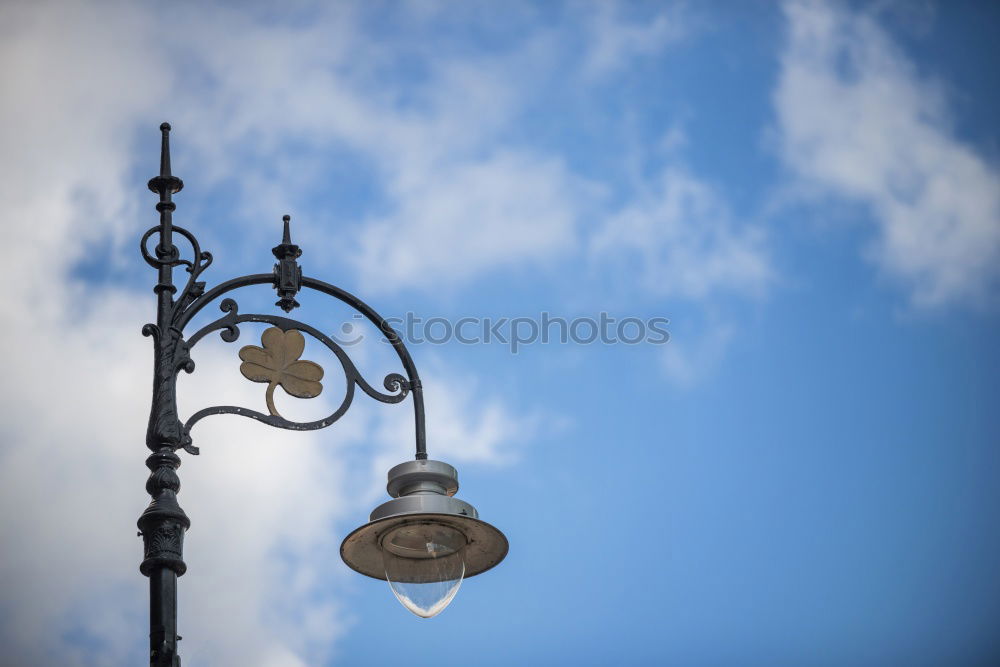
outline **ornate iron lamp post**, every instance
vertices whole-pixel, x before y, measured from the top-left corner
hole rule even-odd
[[[172,223],[173,197],[184,185],[171,171],[168,123],[160,125],[162,136],[160,174],[149,181],[149,189],[159,195],[160,223],[144,233],[139,244],[145,262],[158,271],[156,324],[146,324],[141,331],[154,342],[153,394],[146,443],[152,453],[145,462],[151,473],[145,485],[152,500],[137,522],[145,549],[140,571],[150,579],[150,664],[159,667],[179,667],[177,624],[177,578],[186,572],[182,539],[191,522],[176,500],[180,485],[176,471],[181,462],[176,450],[198,455],[190,432],[198,421],[214,414],[236,414],[276,427],[304,431],[324,428],[336,422],[349,409],[357,389],[383,403],[399,403],[413,397],[416,458],[390,469],[387,490],[393,499],[374,509],[369,522],[348,535],[341,547],[342,559],[353,569],[372,578],[388,580],[396,596],[411,611],[426,618],[435,615],[451,601],[463,579],[493,567],[505,557],[508,545],[503,533],[480,519],[474,507],[453,497],[458,488],[456,470],[444,463],[427,459],[422,388],[416,368],[400,336],[366,303],[336,286],[304,275],[297,261],[303,252],[290,239],[289,216],[285,216],[282,242],[272,250],[277,261],[272,272],[248,275],[228,280],[208,289],[199,277],[212,262],[212,254],[202,251],[194,234]],[[382,380],[386,394],[369,385],[340,345],[313,326],[284,316],[238,312],[237,302],[227,296],[218,303],[223,315],[186,337],[185,328],[203,308],[237,289],[254,285],[273,285],[280,299],[274,304],[288,314],[299,305],[294,296],[303,288],[315,290],[349,305],[375,325],[397,352],[405,374],[391,373]],[[237,406],[210,406],[181,421],[176,406],[176,380],[180,371],[195,371],[191,351],[203,337],[218,330],[223,341],[235,342],[240,335],[240,325],[247,322],[271,324],[262,336],[262,346],[246,345],[239,351],[240,371],[249,380],[267,383],[266,398],[268,414]],[[346,384],[345,398],[332,414],[312,422],[293,422],[280,415],[272,399],[278,385],[294,397],[309,398],[320,395],[324,370],[313,362],[298,359],[304,349],[304,333],[314,338],[331,350],[342,366]],[[173,241],[179,235],[191,246],[191,259],[185,259]],[[174,284],[173,271],[183,266],[188,275],[183,287]],[[156,234],[159,241],[151,252],[147,244]]]

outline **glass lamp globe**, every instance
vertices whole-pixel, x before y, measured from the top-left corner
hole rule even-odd
[[[371,513],[370,521],[347,536],[341,546],[341,556],[349,567],[370,577],[387,580],[395,596],[409,611],[423,618],[430,618],[438,614],[453,600],[465,578],[484,572],[503,560],[508,550],[508,543],[502,532],[478,518],[478,513],[470,504],[453,497],[458,488],[457,473],[452,466],[438,461],[418,460],[397,465],[389,471],[387,489],[393,499],[379,506]]]
[[[428,522],[402,524],[382,537],[382,557],[386,578],[397,599],[410,611],[420,617],[429,618],[438,614],[450,603],[457,593],[465,574],[465,555],[466,539],[463,533],[452,527]]]

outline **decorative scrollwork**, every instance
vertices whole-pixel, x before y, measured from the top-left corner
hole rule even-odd
[[[152,235],[161,231],[161,227],[158,225],[147,230],[140,239],[140,249],[143,259],[152,267],[158,269],[163,266],[176,266],[181,265],[192,266],[192,262],[188,260],[179,259],[179,251],[173,246],[169,249],[157,248],[157,256],[150,253],[146,245]],[[163,255],[162,259],[159,255]]]
[[[220,332],[220,336],[223,341],[231,343],[236,341],[240,335],[240,330],[236,323],[235,319],[238,314],[238,305],[232,298],[226,298],[220,304],[220,310],[227,313],[232,313],[232,318],[221,318],[227,321]],[[197,341],[197,333],[191,340],[191,346]]]
[[[244,363],[241,369],[245,377],[255,381],[270,383],[266,396],[269,414],[237,406],[214,406],[203,409],[192,415],[183,426],[185,447],[191,443],[190,431],[195,424],[205,417],[217,414],[233,414],[253,419],[277,427],[292,430],[314,430],[324,428],[332,424],[345,414],[352,403],[356,387],[372,398],[384,403],[398,403],[405,399],[413,388],[409,380],[399,373],[388,373],[381,383],[389,393],[378,391],[364,378],[342,347],[328,336],[310,325],[290,318],[256,313],[239,314],[237,302],[228,298],[220,302],[220,309],[225,315],[199,329],[187,342],[189,350],[210,332],[218,331],[225,342],[234,342],[240,335],[239,325],[246,322],[265,323],[273,325],[262,336],[263,347],[247,346],[241,349],[240,356]],[[309,422],[299,422],[286,419],[279,414],[273,403],[273,389],[279,384],[292,395],[302,397],[313,397],[320,394],[319,381],[323,376],[322,368],[312,362],[298,360],[304,345],[303,333],[310,335],[334,353],[343,368],[346,387],[344,398],[336,410],[325,418]],[[293,364],[307,364],[294,369],[293,378],[284,375]]]
[[[407,385],[408,383],[405,377],[397,373],[390,373],[384,378],[383,385],[387,391],[394,393],[399,392],[401,388]]]
[[[399,403],[412,393],[417,459],[427,459],[422,388],[415,366],[401,338],[384,319],[366,303],[341,288],[303,275],[298,259],[302,253],[298,245],[291,243],[290,217],[285,215],[282,242],[271,250],[277,260],[272,272],[246,275],[224,281],[209,289],[198,278],[214,261],[210,252],[202,251],[195,235],[172,223],[172,215],[176,208],[170,197],[183,187],[182,181],[170,173],[169,144],[169,125],[163,123],[160,174],[149,181],[149,188],[159,196],[160,225],[147,230],[139,240],[142,258],[161,275],[154,289],[158,296],[157,321],[143,327],[143,335],[153,337],[155,356],[153,397],[146,443],[154,451],[164,447],[174,451],[182,447],[191,454],[198,454],[189,432],[197,421],[211,414],[237,414],[282,428],[300,430],[323,428],[338,420],[350,406],[357,388],[376,400],[386,403]],[[223,341],[233,343],[240,337],[239,325],[244,322],[269,323],[285,335],[294,330],[312,336],[334,353],[344,370],[346,389],[342,404],[329,416],[312,422],[295,422],[284,419],[273,405],[273,390],[279,383],[261,374],[255,375],[270,384],[266,396],[270,415],[235,406],[215,406],[198,411],[182,424],[177,414],[176,377],[180,371],[192,372],[195,366],[189,352],[207,333],[218,330]],[[334,298],[354,309],[374,324],[392,346],[402,364],[405,374],[390,373],[381,382],[387,393],[377,390],[364,379],[340,345],[318,330],[301,322],[282,317],[257,314],[240,315],[235,300],[223,297],[234,290],[253,285],[271,285],[280,297],[276,305],[288,313],[300,304],[294,298],[301,289],[310,289]],[[224,315],[185,339],[184,330],[203,308],[217,300]],[[184,266],[189,275],[181,292],[173,281],[172,268]],[[183,257],[172,241],[174,234],[184,237],[191,247],[190,259]],[[158,232],[159,244],[150,249],[149,240]],[[287,392],[290,386],[287,382],[280,382]]]
[[[159,268],[163,266],[184,266],[190,275],[185,286],[177,299],[171,315],[171,321],[175,321],[185,308],[204,293],[205,283],[196,280],[211,264],[214,258],[210,252],[201,250],[200,245],[194,235],[184,228],[173,226],[172,231],[181,235],[191,244],[194,261],[181,258],[180,253],[176,246],[165,249],[158,246],[155,250],[155,255],[148,250],[147,243],[151,236],[161,230],[160,226],[149,228],[140,239],[140,249],[143,259],[154,268]]]
[[[157,342],[159,341],[160,333],[160,328],[155,324],[151,323],[147,323],[143,325],[141,330],[141,334],[146,337],[153,337],[154,341]]]

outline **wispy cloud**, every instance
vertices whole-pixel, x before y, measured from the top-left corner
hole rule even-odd
[[[683,38],[688,32],[690,27],[679,3],[662,6],[652,17],[623,17],[623,5],[619,3],[595,3],[590,6],[593,11],[589,16],[588,27],[589,42],[582,70],[585,76],[593,78],[605,77],[624,67],[630,66],[637,57],[649,57],[659,54],[669,45]]]
[[[610,214],[588,240],[589,262],[601,268],[603,276],[617,276],[620,287],[644,300],[669,300],[674,309],[683,303],[702,315],[718,311],[721,304],[765,299],[778,279],[766,230],[762,225],[738,218],[717,186],[685,166],[681,153],[687,135],[676,126],[668,132],[658,151],[666,156],[666,163],[651,179],[644,178],[637,168],[633,177],[634,195],[622,208]],[[732,326],[715,315],[700,326],[689,318],[678,328],[671,327],[671,339],[660,354],[661,371],[675,387],[688,390],[713,375],[723,361],[732,338]]]
[[[659,174],[657,180],[643,195],[609,218],[590,241],[590,253],[593,260],[628,268],[636,283],[650,294],[664,296],[677,296],[689,299],[706,299],[724,291],[758,296],[763,293],[773,278],[762,229],[735,221],[725,201],[712,186],[680,165],[670,165]]]
[[[782,160],[805,184],[832,195],[868,205],[880,231],[870,254],[883,270],[909,287],[914,303],[924,306],[984,300],[996,285],[1000,264],[1000,171],[969,144],[958,139],[951,130],[945,96],[939,86],[921,75],[871,15],[817,3],[791,2],[786,5],[789,38],[781,59],[781,74],[774,96]]]
[[[413,179],[396,196],[398,207],[390,217],[369,222],[360,233],[360,249],[355,264],[369,290],[377,286],[401,286],[424,289],[454,286],[497,269],[527,264],[539,267],[547,262],[560,261],[577,250],[577,190],[583,190],[559,160],[518,152],[501,152],[481,161],[448,164]]]

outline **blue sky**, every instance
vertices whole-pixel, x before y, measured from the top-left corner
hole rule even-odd
[[[1000,537],[997,294],[1000,255],[1000,82],[993,76],[998,10],[985,3],[309,3],[178,3],[166,11],[132,3],[6,3],[0,10],[0,182],[8,287],[0,336],[8,352],[0,458],[0,642],[16,665],[119,665],[141,663],[146,641],[146,586],[133,522],[148,501],[143,488],[150,348],[138,329],[154,317],[153,272],[141,261],[135,242],[158,219],[144,182],[157,170],[160,121],[173,123],[173,170],[186,181],[175,216],[216,258],[205,281],[270,270],[282,215],[289,212],[306,273],[358,293],[387,317],[461,317],[669,318],[667,344],[500,344],[410,344],[426,388],[429,454],[458,467],[464,498],[510,537],[510,557],[496,569],[466,582],[449,608],[429,622],[405,612],[383,583],[358,577],[339,561],[339,541],[384,500],[384,471],[412,455],[410,411],[360,398],[335,428],[306,434],[280,432],[233,417],[206,418],[193,433],[203,454],[183,457],[181,502],[191,518],[180,590],[181,654],[186,665],[384,665],[404,658],[412,664],[775,665],[993,664],[1000,653]],[[260,335],[247,326],[237,346],[207,338],[196,350],[197,371],[179,382],[182,413],[225,402],[263,409],[262,391],[239,376],[237,350]],[[277,400],[290,414],[313,419],[338,402],[333,361],[311,344],[304,355],[327,366],[328,390],[314,401]],[[390,351],[362,329],[367,341],[350,349],[367,378],[398,370]],[[347,308],[302,296],[301,317],[333,333],[352,320]],[[239,296],[241,311],[276,312],[267,289]]]

